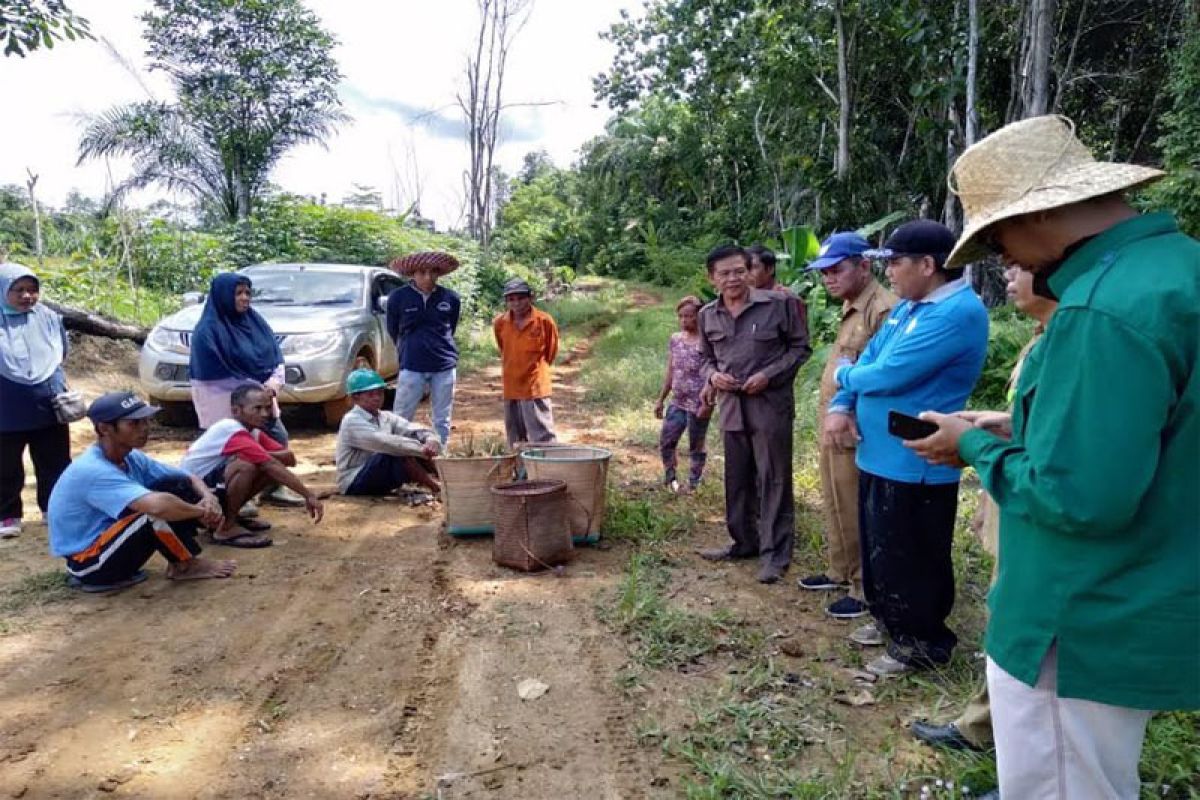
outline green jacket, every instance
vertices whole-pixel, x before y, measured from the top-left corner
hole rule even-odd
[[[999,572],[989,598],[988,654],[1003,670],[1032,687],[1049,645],[1058,640],[1058,695],[1147,710],[1200,707],[1200,369],[1200,243],[1182,234],[1169,214],[1149,214],[1120,223],[1078,248],[1049,280],[1061,302],[1041,341],[1028,356],[1018,385],[1011,443],[975,429],[962,436],[959,451],[1001,507]]]

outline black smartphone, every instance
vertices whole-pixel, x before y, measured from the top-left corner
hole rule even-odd
[[[907,441],[925,438],[938,431],[938,426],[932,422],[894,410],[890,410],[888,416],[888,433]]]

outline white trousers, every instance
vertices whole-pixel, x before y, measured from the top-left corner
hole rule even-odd
[[[1053,644],[1043,661],[1036,687],[1032,688],[1008,674],[988,657],[987,672],[1001,798],[1019,800],[1138,800],[1140,787],[1138,765],[1146,728],[1152,712],[1083,700],[1057,697],[1057,648]]]

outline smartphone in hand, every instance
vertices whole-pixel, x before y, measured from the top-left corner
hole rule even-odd
[[[903,440],[909,441],[926,438],[939,430],[937,424],[894,410],[890,410],[888,416],[888,433]]]

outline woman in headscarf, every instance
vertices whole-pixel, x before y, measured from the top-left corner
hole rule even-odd
[[[206,429],[216,422],[230,416],[230,395],[237,386],[248,381],[260,382],[274,395],[284,381],[284,359],[274,334],[266,320],[251,307],[252,282],[249,277],[236,273],[222,273],[212,279],[209,295],[198,324],[192,335],[189,369],[189,377],[193,401],[201,428]],[[287,444],[287,433],[279,421],[278,402],[273,399],[275,421],[267,430],[271,437],[282,444]]]
[[[20,534],[23,511],[21,493],[25,478],[23,462],[24,450],[28,447],[36,475],[38,504],[44,516],[53,486],[70,462],[69,428],[58,420],[52,403],[53,397],[67,388],[62,365],[67,352],[67,338],[60,315],[39,303],[40,281],[29,269],[17,264],[3,262],[0,266],[0,404],[0,538],[10,538]]]

